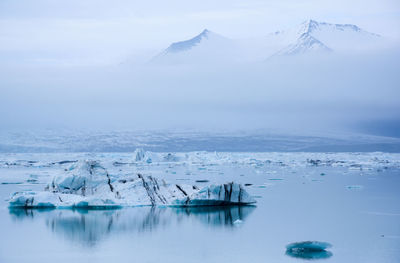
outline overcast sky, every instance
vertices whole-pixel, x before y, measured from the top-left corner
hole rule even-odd
[[[82,63],[86,60],[92,63],[106,63],[120,60],[129,55],[138,55],[149,56],[166,47],[172,42],[191,38],[206,28],[232,38],[261,36],[273,31],[294,26],[309,18],[334,23],[350,23],[355,24],[368,31],[378,33],[391,38],[400,38],[400,2],[396,0],[302,0],[274,0],[268,1],[248,0],[244,1],[220,0],[187,1],[183,0],[156,1],[114,0],[70,0],[66,1],[44,0],[0,0],[0,57],[3,61],[20,59],[26,62],[30,59],[55,60],[67,58]]]

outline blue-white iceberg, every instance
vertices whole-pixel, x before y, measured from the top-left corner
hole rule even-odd
[[[170,184],[162,180],[149,176],[138,174],[132,177],[114,178],[109,175],[106,169],[101,166],[97,161],[78,161],[64,174],[54,177],[47,186],[44,191],[27,191],[14,193],[9,200],[10,207],[15,208],[69,208],[73,207],[88,208],[112,208],[134,206],[208,206],[231,205],[246,205],[255,203],[255,201],[246,191],[242,185],[233,182],[220,185],[211,185],[201,189],[191,185],[186,185]]]

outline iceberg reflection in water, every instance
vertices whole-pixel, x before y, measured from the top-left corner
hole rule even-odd
[[[300,252],[290,251],[286,251],[286,255],[296,258],[298,258],[306,260],[310,260],[325,259],[329,258],[333,255],[332,252],[324,250],[320,251],[305,251],[298,253]]]
[[[58,209],[10,209],[10,214],[15,222],[30,220],[42,220],[52,232],[72,242],[78,242],[87,246],[93,246],[105,238],[110,235],[122,233],[139,233],[155,231],[160,228],[166,228],[172,225],[193,221],[200,224],[213,227],[225,227],[234,229],[237,222],[242,222],[253,210],[256,206],[230,206],[228,207],[196,207],[174,208],[141,207],[112,210]]]

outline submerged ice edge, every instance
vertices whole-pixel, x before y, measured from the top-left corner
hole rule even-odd
[[[43,191],[29,191],[17,192],[12,195],[9,201],[9,207],[34,208],[65,208],[69,207],[90,208],[114,208],[132,206],[217,206],[254,204],[256,202],[247,192],[242,185],[233,182],[219,185],[212,185],[199,189],[198,187],[190,185],[171,184],[153,177],[140,174],[136,176],[124,177],[117,180],[113,180],[105,168],[101,166],[99,162],[87,160],[81,160],[67,169],[65,173],[61,175],[55,176]]]

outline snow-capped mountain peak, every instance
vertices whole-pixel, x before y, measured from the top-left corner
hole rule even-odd
[[[190,39],[173,43],[166,49],[157,56],[153,58],[153,62],[191,63],[197,61],[207,61],[216,60],[226,59],[232,54],[228,54],[233,48],[234,44],[232,40],[213,32],[205,28],[201,33]]]
[[[204,29],[200,34],[188,40],[176,42],[173,43],[164,51],[173,53],[185,51],[190,49],[201,43],[203,39],[207,39],[211,37],[216,34],[212,32],[207,29]]]
[[[320,22],[311,19],[304,21],[300,26],[299,33],[300,35],[304,33],[311,34],[312,34],[318,31],[327,30],[336,31],[340,31],[345,32],[343,31],[354,32],[359,32],[368,34],[378,36],[377,34],[370,33],[361,29],[361,28],[355,25],[351,24],[335,24],[323,22]]]
[[[317,21],[310,19],[303,22],[300,27],[299,33],[300,35],[304,34],[308,34],[319,27],[319,23]]]
[[[343,52],[362,52],[378,48],[384,45],[384,39],[376,34],[368,32],[353,24],[335,24],[308,19],[302,23],[287,30],[276,31],[261,38],[240,40],[232,40],[206,29],[199,34],[190,39],[173,43],[151,61],[171,63],[194,63],[203,62],[208,63],[212,61],[228,62],[237,61],[261,61],[271,57],[290,55]]]
[[[281,49],[277,51],[274,55],[284,55],[303,54],[311,52],[319,51],[353,51],[367,49],[377,45],[380,40],[380,36],[366,31],[355,25],[349,24],[335,24],[323,22],[319,22],[315,20],[309,19],[300,24],[299,26],[285,31],[277,31],[274,33],[268,35],[268,40],[272,43],[280,43],[275,46],[282,45]]]
[[[332,51],[332,50],[320,41],[309,34],[304,32],[294,44],[291,44],[277,52],[275,55],[294,55],[306,53],[311,52],[328,52]]]

